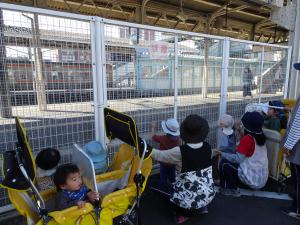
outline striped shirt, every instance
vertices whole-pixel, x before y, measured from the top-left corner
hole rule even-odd
[[[287,149],[292,150],[297,143],[300,139],[300,97],[299,95],[297,102],[293,111],[289,125],[290,126],[287,132],[288,132],[283,146]]]

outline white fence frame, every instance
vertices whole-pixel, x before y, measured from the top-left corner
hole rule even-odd
[[[98,17],[81,15],[64,12],[43,9],[3,3],[0,3],[0,9],[34,13],[38,13],[40,15],[44,15],[56,17],[60,17],[82,21],[90,22],[92,61],[94,101],[95,125],[95,139],[103,143],[107,143],[104,126],[104,119],[103,110],[107,103],[106,68],[104,27],[106,24],[151,30],[161,32],[173,33],[175,37],[175,53],[177,52],[178,48],[178,35],[186,35],[195,37],[208,38],[219,40],[223,42],[223,54],[221,84],[220,102],[219,109],[220,116],[226,112],[227,102],[227,88],[229,58],[230,42],[233,41],[242,43],[259,45],[263,47],[268,46],[275,47],[283,49],[287,49],[288,53],[287,61],[286,74],[289,74],[290,70],[292,47],[279,45],[256,42],[236,39],[227,37],[216,36],[207,34],[203,34],[185,31],[145,25],[131,23],[127,22],[108,19]],[[175,75],[174,80],[174,116],[176,119],[177,115],[178,75],[178,56],[175,54],[174,65],[174,71]],[[288,95],[288,91],[289,75],[285,77],[284,95],[285,99]],[[0,212],[6,211],[8,207],[0,207]],[[262,53],[262,64],[264,59]]]

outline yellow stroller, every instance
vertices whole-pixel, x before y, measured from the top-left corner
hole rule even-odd
[[[108,194],[102,199],[101,203],[94,206],[88,203],[83,208],[79,209],[75,206],[61,211],[48,212],[45,201],[49,199],[55,192],[51,190],[43,193],[39,193],[34,184],[35,176],[35,163],[32,156],[32,152],[27,138],[25,130],[17,117],[16,120],[16,127],[18,139],[17,148],[13,151],[5,152],[3,170],[5,178],[2,183],[3,187],[8,188],[9,197],[12,203],[21,215],[25,216],[29,225],[34,224],[46,224],[53,225],[60,224],[65,225],[82,224],[92,224],[111,225],[115,217],[123,215],[121,221],[124,223],[135,224],[135,220],[140,221],[138,211],[140,196],[145,187],[147,179],[152,169],[152,162],[150,156],[150,151],[146,150],[146,144],[138,136],[135,122],[128,116],[109,109],[105,109],[105,123],[107,136],[111,139],[118,138],[132,147],[121,145],[120,149],[125,149],[133,151],[134,149],[138,152],[131,162],[131,168],[127,186],[123,189]],[[125,172],[116,165],[114,171],[96,176],[93,171],[89,171],[91,180],[85,184],[94,191],[97,187],[96,181],[105,181],[117,179]],[[79,146],[75,146],[77,149],[77,153],[81,151]],[[136,212],[136,216],[132,215]]]

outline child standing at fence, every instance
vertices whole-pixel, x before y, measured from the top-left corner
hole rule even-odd
[[[161,150],[165,150],[173,148],[180,145],[180,141],[179,134],[180,136],[179,125],[177,121],[177,120],[172,118],[161,122],[161,127],[165,134],[163,135],[153,135],[152,138],[153,141],[159,143],[159,149]],[[166,163],[160,163],[160,178],[161,182],[168,182],[173,183],[175,180],[175,165],[170,164]],[[153,122],[152,127],[152,134],[155,134],[156,130],[155,124]]]

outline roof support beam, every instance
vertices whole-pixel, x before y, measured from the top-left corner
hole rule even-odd
[[[184,13],[186,17],[185,21],[179,21],[176,17],[180,8],[177,6],[156,0],[69,0],[49,0],[45,1],[41,0],[2,0],[6,2],[18,4],[33,5],[36,1],[38,6],[56,10],[69,11],[76,13],[84,13],[90,15],[94,15],[116,19],[127,20],[127,21],[162,26],[179,29],[190,30],[197,32],[208,32],[219,35],[229,35],[233,37],[237,37],[240,30],[245,30],[252,38],[263,34],[268,37],[274,34],[273,23],[268,19],[266,6],[262,10],[263,14],[255,13],[251,7],[258,5],[250,3],[245,0],[237,0],[231,1],[229,5],[222,5],[216,1],[202,0],[189,0],[189,3],[194,2],[194,4],[203,5],[211,9],[215,8],[215,12],[207,19],[207,12],[198,11],[193,9],[184,8]],[[214,24],[214,21],[219,17],[226,15],[226,6],[227,8],[227,14],[236,13],[235,17],[230,16],[227,20],[228,28],[225,28],[221,17],[220,23]],[[237,14],[239,16],[251,17],[254,20],[262,20],[255,25],[255,29],[253,32],[253,22],[246,22],[236,18]],[[286,33],[284,29],[278,28],[276,36],[277,37]]]
[[[143,0],[142,2],[142,6],[141,10],[142,14],[142,22],[141,20],[142,24],[145,24],[146,12],[146,4],[151,0]]]

